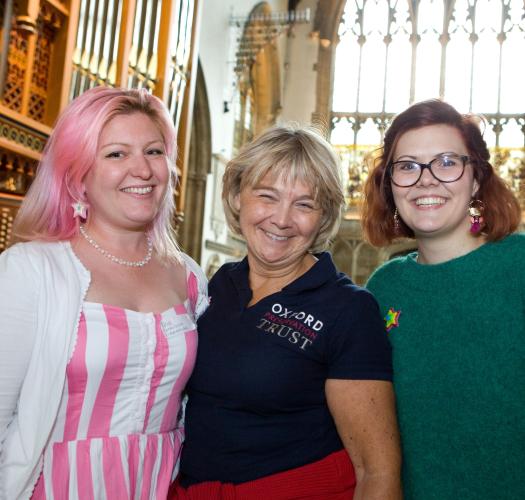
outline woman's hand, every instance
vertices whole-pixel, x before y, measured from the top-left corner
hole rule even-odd
[[[387,381],[327,379],[325,387],[327,402],[342,441],[353,462],[357,483],[353,500],[398,500],[402,498],[400,475],[401,463],[400,442],[395,411],[395,401],[392,384]]]

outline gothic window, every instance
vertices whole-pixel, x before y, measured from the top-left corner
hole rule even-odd
[[[365,157],[380,144],[385,130],[394,115],[415,101],[436,97],[444,99],[460,111],[481,114],[487,119],[484,137],[491,150],[493,163],[514,190],[525,209],[525,94],[522,87],[525,80],[525,66],[522,62],[525,51],[525,3],[519,0],[348,0],[339,29],[339,43],[337,47],[331,120],[331,140],[340,149],[346,169],[349,207],[359,204],[362,182],[366,176]]]

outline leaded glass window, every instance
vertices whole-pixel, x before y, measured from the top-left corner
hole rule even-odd
[[[362,182],[366,176],[365,157],[381,143],[384,132],[393,116],[415,101],[436,97],[444,99],[460,111],[482,114],[487,120],[484,136],[491,150],[493,163],[514,190],[525,208],[525,68],[523,57],[525,50],[525,1],[515,0],[348,0],[339,29],[339,43],[337,48],[331,122],[331,139],[341,152],[347,173],[348,203],[350,207],[359,204]]]

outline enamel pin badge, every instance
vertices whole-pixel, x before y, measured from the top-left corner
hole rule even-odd
[[[392,307],[391,306],[388,310],[384,319],[385,321],[386,331],[389,332],[392,328],[400,326],[399,325],[399,318],[401,314],[401,310],[397,311]]]

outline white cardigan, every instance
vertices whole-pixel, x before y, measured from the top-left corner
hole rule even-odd
[[[0,500],[30,499],[42,467],[42,456],[54,424],[63,392],[67,364],[74,349],[82,305],[90,283],[90,274],[74,254],[69,242],[46,243],[42,242],[28,242],[15,245],[0,255]],[[196,315],[203,311],[207,304],[205,279],[201,269],[188,257],[183,255],[186,265],[196,274],[199,285],[199,298],[196,310]]]

